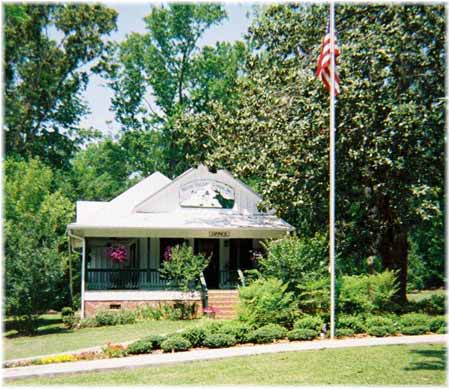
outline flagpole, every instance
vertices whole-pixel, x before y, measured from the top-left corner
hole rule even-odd
[[[330,7],[330,35],[331,67],[330,110],[330,133],[329,156],[329,176],[330,181],[329,202],[329,249],[330,277],[331,281],[330,290],[330,338],[334,340],[335,334],[335,54],[334,56],[335,51],[334,47],[335,43],[335,27],[334,2],[331,0]]]

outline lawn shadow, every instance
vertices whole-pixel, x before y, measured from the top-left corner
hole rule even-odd
[[[437,370],[446,371],[446,349],[444,348],[440,350],[434,349],[414,349],[409,352],[411,352],[422,356],[422,360],[419,362],[414,362],[408,367],[404,369],[408,371],[419,370]]]
[[[63,327],[62,320],[60,316],[50,317],[47,315],[38,319],[38,328],[37,333],[33,335],[28,335],[34,337],[43,335],[69,333],[74,331]],[[17,325],[16,321],[12,320],[6,320],[4,323],[4,337],[9,339],[14,338],[26,336],[17,332]]]

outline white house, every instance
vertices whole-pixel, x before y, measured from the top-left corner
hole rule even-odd
[[[239,282],[238,272],[252,267],[252,251],[259,248],[261,240],[282,237],[294,230],[292,226],[276,216],[273,211],[263,213],[256,208],[261,199],[259,195],[224,169],[214,173],[201,165],[197,168],[188,170],[173,181],[157,171],[109,202],[81,201],[77,202],[76,222],[67,225],[72,247],[82,248],[82,281],[81,306],[82,316],[91,316],[99,309],[133,308],[142,303],[153,305],[188,299],[205,303],[202,293],[208,290],[210,295],[216,290],[234,290]],[[195,252],[202,252],[212,257],[204,273],[203,292],[188,294],[169,288],[159,272],[166,248],[185,242],[193,247]],[[112,253],[117,247],[125,248],[127,258],[121,263],[113,262]]]

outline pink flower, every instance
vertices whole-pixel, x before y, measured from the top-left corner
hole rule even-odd
[[[120,263],[125,263],[128,258],[128,252],[126,247],[122,245],[117,246],[108,248],[107,253],[107,254],[113,262]]]

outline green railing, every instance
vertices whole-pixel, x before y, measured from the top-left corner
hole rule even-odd
[[[143,289],[150,290],[175,289],[165,279],[161,278],[159,270],[155,269],[87,269],[86,274],[86,290],[100,290],[123,289]]]

